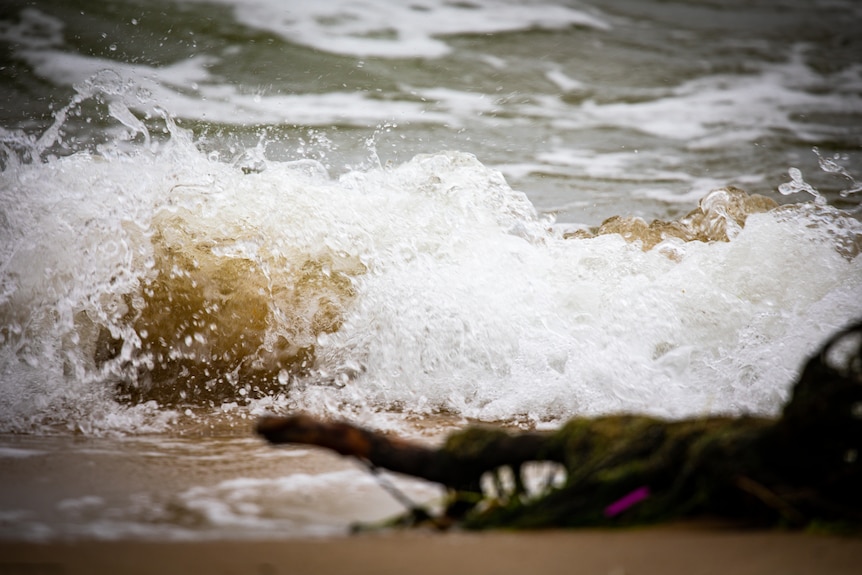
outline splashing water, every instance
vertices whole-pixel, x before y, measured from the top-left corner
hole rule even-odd
[[[839,191],[839,195],[846,198],[853,194],[862,191],[862,184],[858,183],[848,170],[837,162],[842,159],[841,155],[836,153],[832,158],[823,157],[816,147],[812,149],[817,156],[819,165],[822,170],[828,173],[836,173],[846,178],[849,182],[850,186]]]
[[[804,181],[801,171],[798,168],[792,167],[787,170],[792,181],[779,184],[778,191],[785,195],[790,195],[802,192],[809,194],[818,205],[824,205],[826,201],[817,189]]]
[[[79,85],[74,99],[39,138],[16,132],[3,133],[0,284],[0,407],[4,432],[56,426],[88,432],[162,429],[188,416],[298,409],[327,414],[441,414],[544,426],[574,415],[625,410],[677,416],[708,412],[776,412],[801,359],[837,326],[862,313],[861,225],[824,201],[795,168],[781,193],[808,192],[815,202],[785,207],[730,187],[712,192],[687,217],[661,223],[616,216],[594,230],[572,234],[537,214],[527,197],[469,154],[454,152],[418,156],[400,165],[381,166],[369,141],[369,163],[334,177],[316,160],[277,161],[267,157],[265,140],[228,163],[209,153],[134,86],[107,72]],[[89,105],[112,120],[104,143],[81,142],[65,135],[70,117],[81,118]]]

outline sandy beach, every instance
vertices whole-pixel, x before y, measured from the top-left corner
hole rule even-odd
[[[555,573],[617,575],[689,574],[858,574],[862,560],[862,538],[779,532],[756,532],[675,525],[623,531],[568,531],[469,533],[440,534],[421,532],[365,534],[350,537],[272,541],[154,542],[85,542],[41,544],[0,543],[0,571],[3,575],[32,574],[147,574],[200,573],[273,575],[289,573],[350,574],[432,574],[445,573],[496,574]]]

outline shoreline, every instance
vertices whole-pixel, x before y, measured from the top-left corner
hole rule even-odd
[[[39,543],[0,542],[0,574],[135,574],[206,573],[273,575],[289,573],[350,574],[360,575],[462,573],[481,574],[576,573],[609,575],[708,574],[760,575],[774,573],[827,573],[831,575],[856,574],[862,569],[862,537],[827,535],[801,532],[755,531],[700,525],[673,525],[619,530],[576,530],[464,532],[392,531],[338,537],[271,540],[153,541],[82,541]]]

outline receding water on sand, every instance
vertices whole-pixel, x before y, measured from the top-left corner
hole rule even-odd
[[[105,438],[58,436],[0,436],[0,510],[0,540],[51,541],[91,539],[196,540],[235,538],[284,538],[347,534],[353,524],[378,522],[404,510],[361,464],[313,449],[274,449],[248,434],[212,437],[171,435]],[[386,479],[419,503],[433,503],[442,497],[441,490],[431,484],[386,475]]]

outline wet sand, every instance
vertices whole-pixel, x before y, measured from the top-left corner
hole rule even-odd
[[[203,488],[201,500],[229,501],[240,492],[216,488],[224,482],[243,478],[265,482],[253,492],[277,488],[279,484],[265,481],[298,474],[318,475],[357,467],[352,462],[318,450],[274,449],[244,437],[183,439],[175,437],[103,439],[56,437],[5,436],[0,443],[5,455],[0,463],[0,560],[0,575],[198,574],[265,575],[292,574],[512,574],[553,573],[610,575],[775,574],[862,574],[862,538],[792,532],[740,530],[729,525],[699,522],[637,529],[515,532],[372,532],[349,536],[312,537],[305,535],[290,536],[290,530],[269,529],[265,511],[230,516],[242,525],[201,523],[199,528],[176,532],[177,524],[135,510],[134,503],[142,496],[161,509],[191,503],[175,494]],[[343,512],[345,526],[354,518],[388,517],[400,509],[376,484],[361,492],[350,487],[367,472],[356,471],[315,499],[291,498],[290,493],[280,492],[272,499],[248,500],[261,506],[326,508],[333,519]],[[140,537],[118,532],[117,513],[130,524],[148,530]],[[39,538],[28,537],[22,530],[35,522],[49,531],[30,531]],[[68,505],[95,497],[99,504],[80,508]],[[13,519],[19,510],[25,519]]]
[[[170,542],[90,542],[42,544],[0,544],[0,571],[3,575],[152,574],[195,573],[244,575],[311,574],[439,574],[443,573],[500,574],[558,573],[615,575],[702,574],[762,575],[767,574],[857,574],[862,572],[862,538],[774,532],[747,531],[677,526],[620,531],[566,531],[470,533],[379,533],[336,538],[265,541]]]

